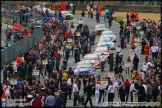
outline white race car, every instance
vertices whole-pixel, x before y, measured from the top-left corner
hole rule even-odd
[[[99,41],[98,42],[97,47],[109,47],[110,49],[114,49],[114,44],[110,38],[108,37],[100,37]]]
[[[114,31],[109,30],[107,31],[103,31],[101,34],[101,36],[103,36],[111,38],[112,41],[115,42],[116,42],[116,37],[114,33],[112,32]]]

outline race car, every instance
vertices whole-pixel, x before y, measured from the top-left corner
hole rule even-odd
[[[100,64],[99,57],[97,54],[86,54],[83,59],[82,61],[85,62],[85,61],[92,62],[93,67],[98,68],[100,68]]]
[[[94,54],[96,54],[100,56],[103,52],[108,59],[109,53],[110,55],[108,48],[106,47],[97,47],[95,50]]]
[[[80,76],[79,77],[79,78],[83,76],[81,75],[88,75],[96,73],[95,72],[95,68],[94,68],[92,63],[91,62],[83,61],[82,62],[78,62],[76,68],[74,66],[73,70],[74,68],[74,77]]]
[[[110,38],[106,37],[101,37],[99,41],[98,42],[97,46],[100,47],[107,47],[111,49],[114,49],[114,44]]]
[[[73,20],[74,16],[72,13],[71,15],[69,11],[61,11],[62,14],[64,18],[64,20]]]
[[[112,32],[114,31],[109,30],[107,31],[103,31],[101,34],[101,36],[103,36],[111,38],[112,41],[115,42],[116,42],[116,37],[114,33]]]
[[[99,35],[103,32],[101,31],[107,31],[109,29],[104,25],[106,24],[97,24],[94,29],[94,32],[98,35]]]

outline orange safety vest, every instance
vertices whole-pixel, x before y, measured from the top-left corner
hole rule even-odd
[[[20,4],[17,4],[17,8],[19,9],[20,8]]]
[[[51,10],[55,10],[55,4],[52,4]]]
[[[149,56],[149,53],[150,47],[147,43],[147,46],[146,44],[144,48],[145,54],[145,56]]]

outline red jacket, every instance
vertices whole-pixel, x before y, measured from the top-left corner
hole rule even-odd
[[[125,87],[130,87],[131,85],[129,81],[125,81],[127,82],[124,82]]]
[[[54,56],[58,56],[58,51],[54,51]]]
[[[65,38],[68,38],[69,36],[69,34],[67,30],[65,33]]]
[[[42,104],[42,103],[41,99],[37,99],[35,98],[32,104],[32,108],[41,108]]]

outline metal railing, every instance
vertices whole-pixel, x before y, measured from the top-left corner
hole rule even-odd
[[[41,41],[42,37],[42,28],[38,28],[32,35],[27,38],[19,40],[20,41],[16,42],[10,46],[2,50],[1,51],[1,69],[4,65],[5,67],[6,62],[11,61],[12,61],[18,56],[26,52],[26,50],[31,49],[35,43]]]

